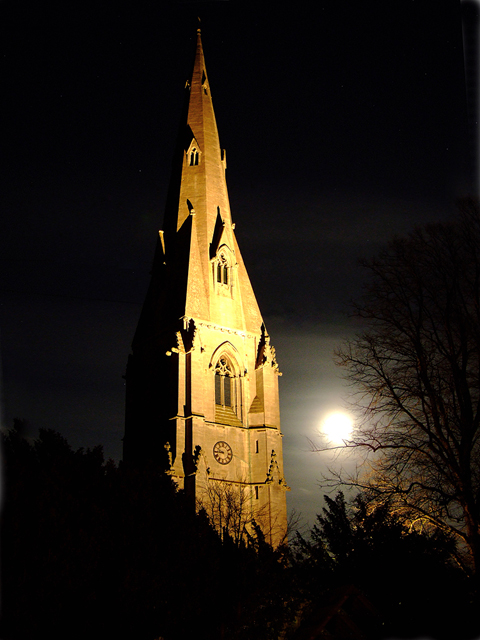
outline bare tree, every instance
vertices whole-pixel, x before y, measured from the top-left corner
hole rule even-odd
[[[197,508],[205,511],[212,525],[222,538],[227,534],[237,546],[254,535],[259,525],[265,536],[263,524],[264,517],[267,512],[266,506],[260,507],[254,507],[252,497],[252,487],[248,484],[241,481],[233,483],[218,479],[206,478],[206,490],[201,500],[198,500]]]
[[[337,354],[337,363],[346,369],[346,377],[353,386],[354,402],[360,410],[360,417],[351,439],[344,446],[365,450],[368,462],[362,474],[341,483],[353,484],[370,491],[377,501],[388,499],[409,518],[412,526],[432,525],[454,533],[469,556],[468,566],[479,575],[480,561],[480,223],[479,205],[475,200],[461,202],[459,215],[455,220],[418,229],[405,238],[394,239],[376,259],[363,262],[371,277],[361,301],[353,310],[365,328],[364,332],[347,342]]]

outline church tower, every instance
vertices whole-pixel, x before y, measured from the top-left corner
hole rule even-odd
[[[205,508],[214,525],[222,527],[228,519],[242,535],[255,522],[260,524],[268,541],[276,546],[286,533],[286,484],[283,473],[282,438],[280,427],[278,384],[279,368],[234,234],[226,183],[226,155],[220,146],[199,28],[192,76],[186,85],[185,113],[181,124],[164,218],[164,229],[159,232],[150,285],[135,334],[126,374],[126,422],[124,442],[124,461],[130,464],[143,464],[146,460],[162,466],[197,504]]]

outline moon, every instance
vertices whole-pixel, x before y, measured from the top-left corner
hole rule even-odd
[[[353,425],[353,421],[348,414],[341,412],[333,412],[326,416],[322,424],[322,430],[332,443],[341,443],[345,440],[349,439],[351,435]]]

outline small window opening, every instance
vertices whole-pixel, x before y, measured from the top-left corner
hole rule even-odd
[[[199,154],[197,149],[195,148],[193,148],[190,154],[190,166],[197,166],[198,164],[199,158]]]
[[[233,374],[229,362],[224,358],[220,358],[215,369],[215,403],[218,405],[233,407]]]
[[[257,486],[255,486],[255,499],[257,499],[258,501],[259,495],[259,487]]]
[[[217,282],[222,284],[228,285],[228,265],[223,255],[217,264]]]
[[[218,405],[222,404],[222,378],[220,374],[216,372],[215,379],[215,403]]]
[[[259,453],[259,442],[257,439],[255,442],[255,453]]]
[[[225,377],[224,380],[224,405],[227,406],[231,406],[232,404],[231,391],[231,378],[229,377]]]

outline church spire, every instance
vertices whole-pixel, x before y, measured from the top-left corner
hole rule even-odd
[[[258,522],[272,544],[278,544],[286,530],[285,484],[283,474],[278,391],[278,367],[236,239],[231,219],[225,173],[225,153],[221,150],[199,28],[192,75],[186,86],[186,98],[165,213],[164,229],[159,235],[150,284],[128,361],[126,379],[127,392],[124,448],[125,460],[136,465],[147,459],[157,462],[196,503],[207,509],[209,492],[220,484],[231,498],[247,501],[251,510],[249,520]]]
[[[190,78],[186,85],[186,100],[184,114],[180,129],[164,221],[164,231],[157,255],[153,273],[166,270],[166,283],[161,285],[163,292],[170,290],[165,299],[169,303],[168,311],[162,309],[163,323],[167,312],[174,319],[181,317],[197,317],[228,326],[232,321],[238,329],[256,330],[263,322],[235,237],[231,217],[226,178],[226,154],[221,148],[203,50],[200,27],[198,28],[194,63]],[[217,282],[211,273],[215,268],[224,269],[221,284],[229,284],[229,303],[223,302],[223,318],[218,316]],[[157,310],[159,296],[156,292]]]
[[[176,191],[179,204],[166,212],[165,229],[169,228],[175,218],[177,232],[190,214],[193,207],[196,214],[200,231],[205,241],[210,242],[219,211],[223,221],[231,221],[225,175],[226,164],[225,159],[225,152],[221,150],[201,39],[200,27],[197,31],[196,51],[192,74],[186,85],[187,110],[186,121],[181,126],[179,142],[179,165],[180,175],[173,176],[172,189]]]

